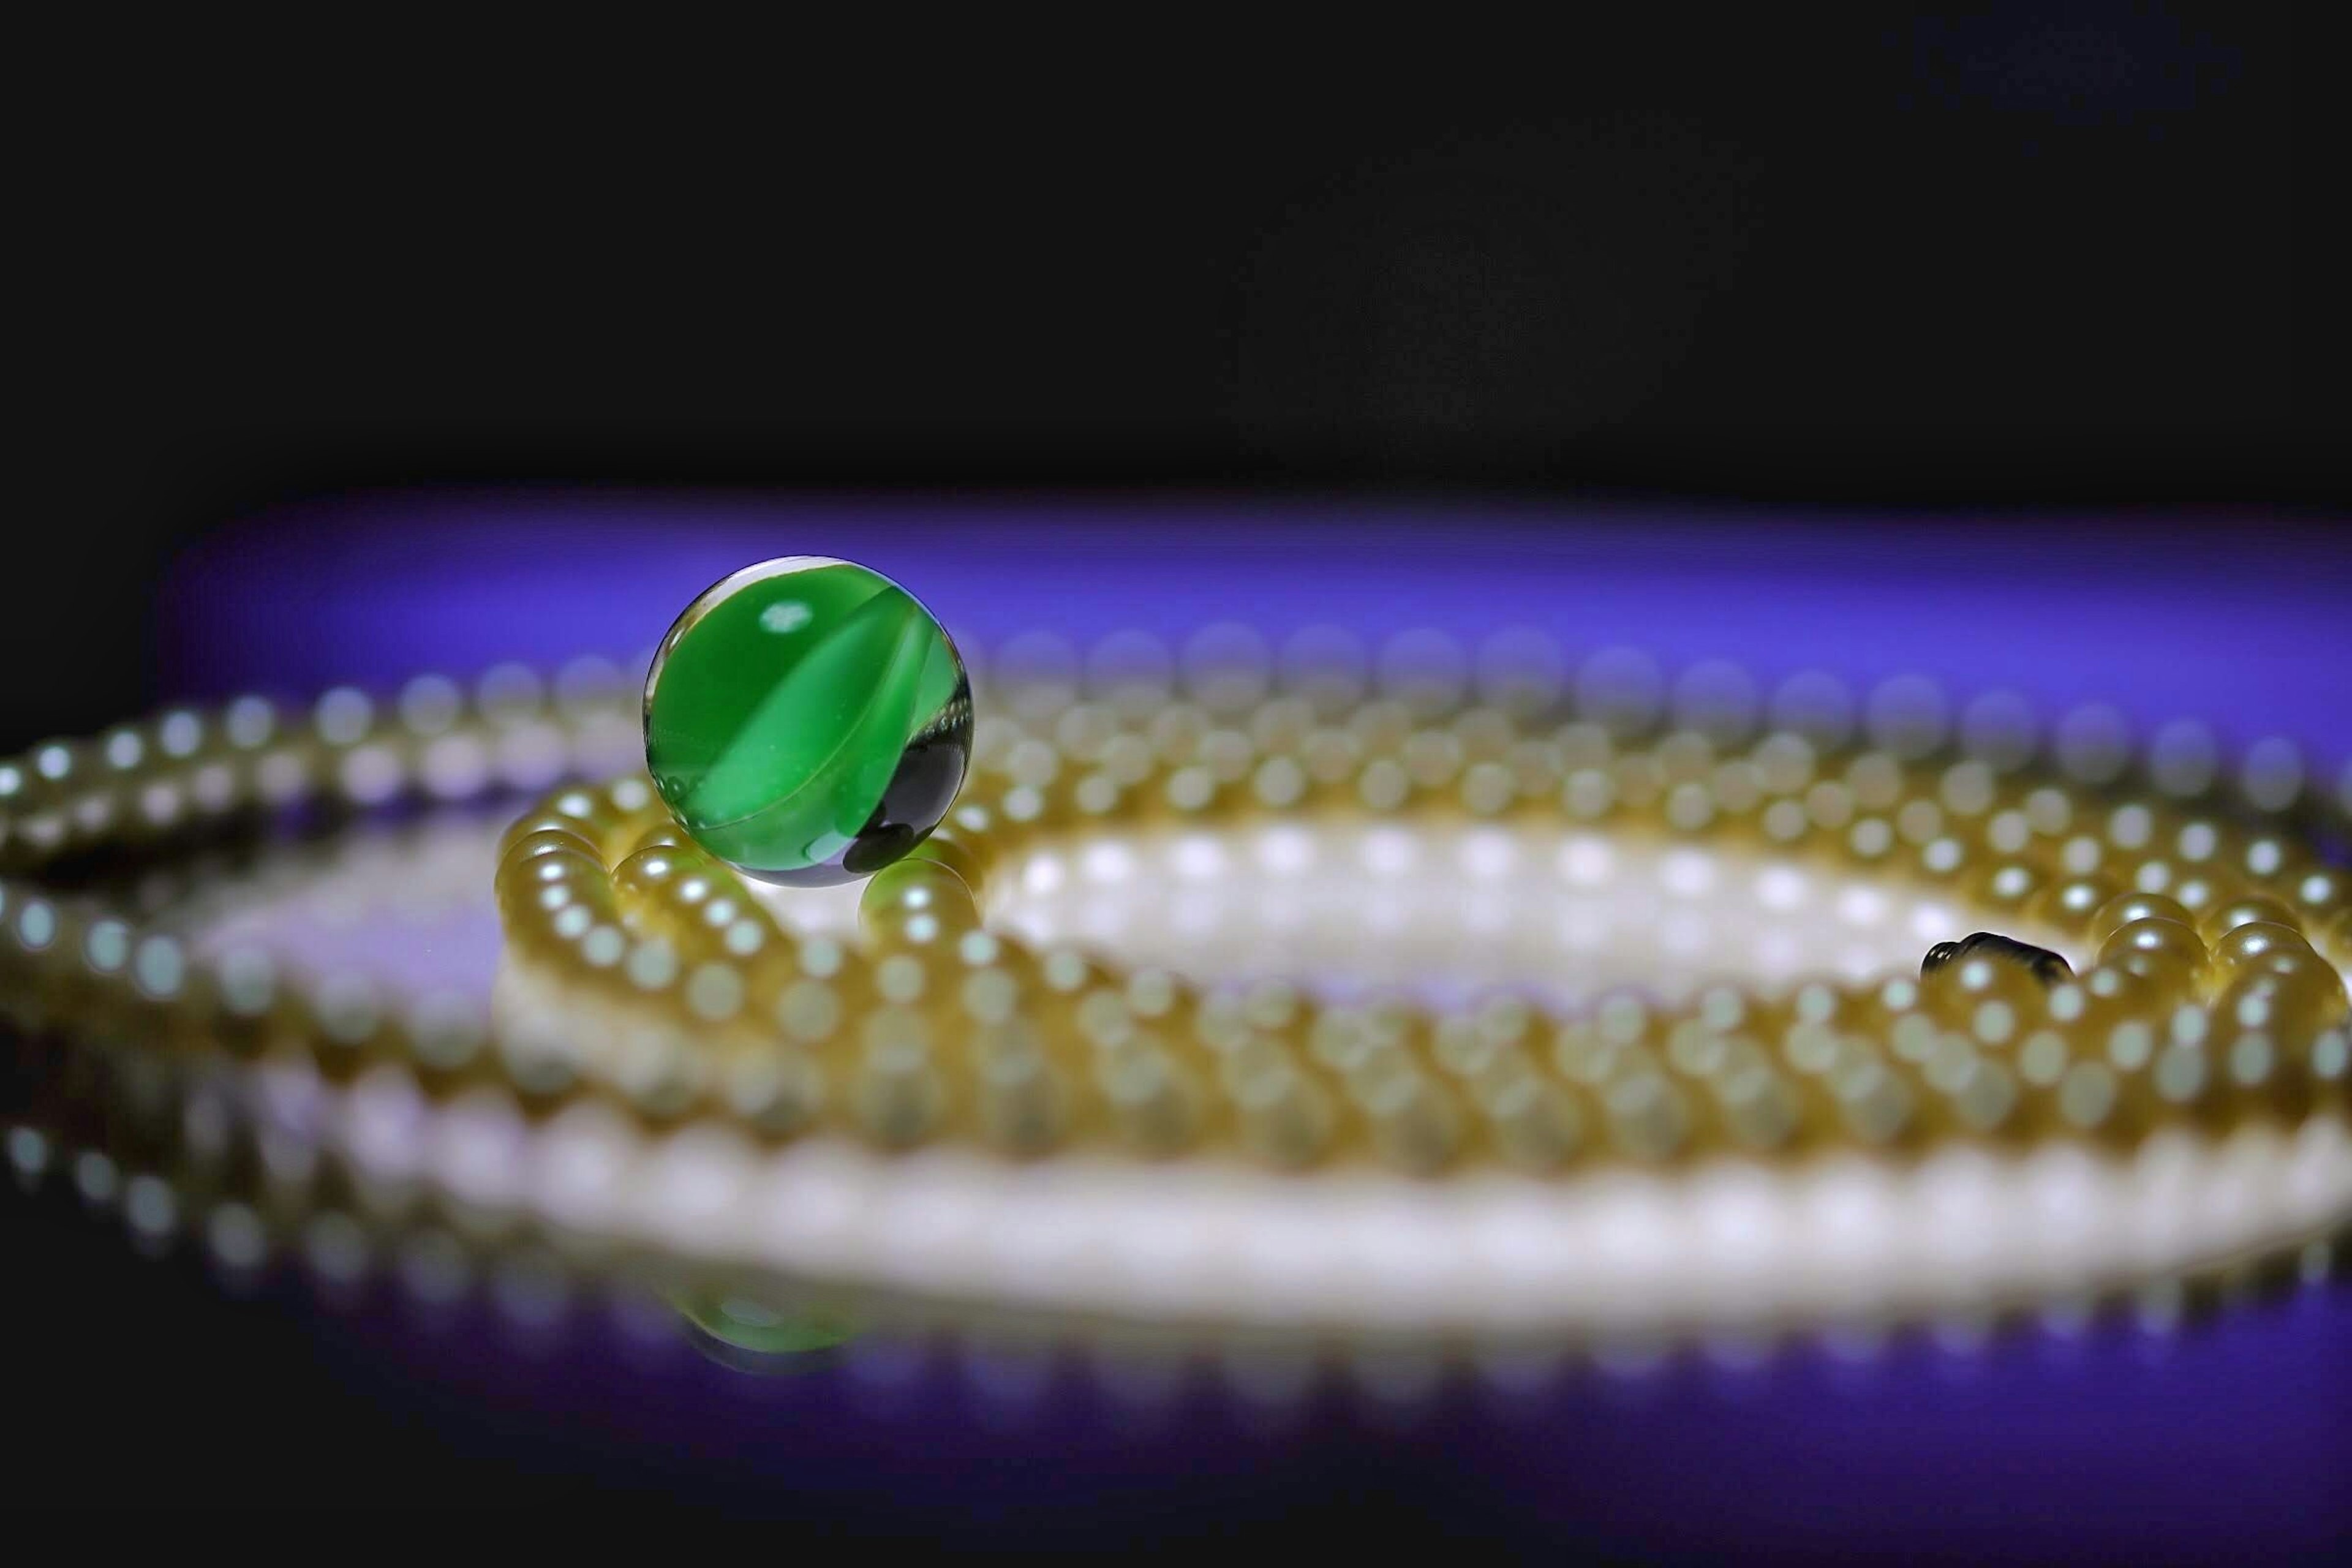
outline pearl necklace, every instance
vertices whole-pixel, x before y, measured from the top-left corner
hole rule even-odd
[[[1915,1148],[1947,1139],[2089,1138],[2126,1144],[2175,1121],[2214,1126],[2339,1110],[2347,1076],[2342,979],[2304,932],[2342,955],[2347,879],[2284,839],[2137,800],[2105,800],[2053,782],[2002,778],[1980,760],[1909,764],[1881,750],[1827,755],[1789,734],[1727,750],[1692,730],[1622,742],[1590,722],[1536,733],[1491,710],[1417,725],[1398,705],[1372,704],[1322,724],[1302,704],[1261,710],[1258,735],[1185,722],[1108,723],[1071,749],[1013,729],[982,750],[964,805],[917,854],[866,884],[856,942],[794,939],[748,889],[667,821],[639,779],[556,793],[513,825],[501,847],[499,895],[513,942],[550,1004],[526,1050],[540,1074],[602,1084],[649,1116],[719,1113],[774,1138],[831,1123],[887,1149],[966,1139],[1016,1158],[1099,1143],[1153,1159],[1224,1144],[1286,1169],[1360,1157],[1422,1174],[1483,1161],[1542,1171],[1589,1161],[1681,1162],[1726,1152],[1781,1158],[1827,1147]],[[1327,1004],[1288,981],[1207,990],[1159,968],[1126,973],[1072,948],[1033,949],[983,920],[991,889],[1008,864],[1095,834],[1226,825],[1271,813],[1606,826],[1614,834],[1741,842],[1945,887],[1990,923],[2049,929],[2093,957],[2083,974],[2050,986],[2019,963],[1979,953],[1936,973],[1849,987],[1816,981],[1774,995],[1723,985],[1678,1008],[1620,997],[1591,1016],[1551,1017],[1516,995],[1443,1015],[1393,998]]]
[[[2005,757],[1690,727],[1639,734],[1589,718],[1368,701],[1342,710],[1297,693],[1232,716],[1187,703],[1022,705],[981,728],[967,799],[929,845],[864,889],[855,938],[803,934],[664,826],[640,777],[553,791],[501,841],[497,891],[513,947],[497,1033],[335,987],[309,993],[242,950],[196,963],[182,942],[32,881],[0,882],[0,957],[14,1016],[56,1030],[252,1060],[299,1054],[344,1083],[387,1065],[444,1100],[493,1087],[538,1118],[603,1101],[646,1130],[729,1125],[765,1146],[838,1138],[887,1151],[967,1149],[1026,1162],[1127,1161],[1164,1172],[1232,1154],[1280,1170],[1389,1169],[1421,1183],[1491,1168],[1553,1179],[1759,1162],[1790,1169],[1845,1153],[1917,1161],[1947,1147],[2142,1149],[2171,1130],[2341,1128],[2346,1080],[2346,879],[2274,818],[2069,783]],[[1321,998],[1287,981],[1228,989],[1022,942],[986,918],[1024,870],[1127,834],[1198,841],[1259,820],[1475,823],[1497,831],[1722,845],[1921,883],[2078,954],[2078,973],[2053,985],[1994,957],[1858,985],[1813,981],[1775,991],[1717,984],[1676,1005],[1622,994],[1565,1016],[1509,994],[1468,1009],[1432,1010],[1398,998]],[[558,771],[609,772],[627,754],[625,710],[498,690],[475,712],[428,677],[383,716],[355,692],[331,693],[305,726],[250,700],[209,717],[184,711],[0,766],[0,851],[23,868],[321,798],[373,805],[414,792],[454,799]]]

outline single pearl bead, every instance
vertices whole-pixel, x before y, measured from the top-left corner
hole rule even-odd
[[[953,872],[976,893],[982,888],[991,863],[986,852],[971,842],[968,836],[951,826],[939,830],[910,852],[910,858],[933,862],[945,867]]]
[[[2207,965],[2207,950],[2192,930],[2184,922],[2152,917],[2132,921],[2111,934],[2100,950],[2098,963],[2125,970],[2154,984],[2169,998],[2186,998]]]
[[[2103,876],[2074,877],[2051,886],[2029,904],[2029,912],[2035,921],[2071,936],[2089,936],[2094,919],[2122,891],[2116,884]]]
[[[2168,921],[2186,928],[2194,941],[2194,921],[2189,911],[2177,900],[2158,893],[2129,892],[2112,900],[2096,912],[2089,923],[2088,935],[2104,943],[2123,929],[2137,922],[2152,920]]]
[[[633,851],[664,847],[700,851],[694,840],[674,823],[665,822],[647,828],[637,838],[633,847]]]
[[[2259,922],[2273,924],[2294,928],[2299,924],[2294,914],[2277,900],[2260,895],[2245,895],[2221,903],[2207,910],[2199,921],[2200,934],[2209,942],[2216,942],[2239,927]]]
[[[1166,1158],[1183,1152],[1199,1132],[1199,1090],[1187,1071],[1149,1037],[1099,1055],[1095,1063],[1096,1088],[1117,1136],[1129,1150],[1148,1158]]]
[[[1505,1063],[1482,1075],[1471,1087],[1475,1104],[1485,1119],[1487,1133],[1498,1153],[1509,1163],[1531,1171],[1550,1171],[1573,1157],[1583,1141],[1588,1119],[1573,1091],[1518,1063]]]
[[[969,886],[953,870],[939,863],[910,857],[877,870],[860,895],[858,915],[860,928],[870,942],[908,942],[919,945],[946,943],[980,924],[978,907]]]
[[[525,817],[500,843],[497,856],[501,868],[551,854],[563,854],[593,859],[601,868],[593,842],[563,819],[542,816]]]
[[[2256,1033],[2267,1036],[2273,1043],[2300,1045],[2312,1039],[2322,1028],[2343,1025],[2346,1018],[2346,994],[2342,981],[2333,972],[2315,967],[2281,973],[2242,973],[2227,986],[2213,1008],[2216,1029],[2224,1036]]]
[[[2308,942],[2293,926],[2260,921],[2241,924],[2223,936],[2215,945],[2210,958],[2218,972],[2235,973],[2266,955],[2286,952],[2307,954],[2311,952]]]
[[[2023,965],[2005,958],[1977,953],[1923,976],[1919,984],[1921,999],[1931,1012],[1965,1030],[1987,1029],[1997,1035],[2013,1033],[2021,1020],[2039,1015],[2045,1004],[2042,984]],[[1988,1008],[2005,1010],[2007,1029],[2002,1019],[1985,1016]]]
[[[2294,979],[2300,983],[2307,976],[2325,989],[2331,986],[2340,989],[2344,982],[2335,968],[2312,952],[2283,947],[2250,960],[2237,970],[2236,976],[2274,975]]]
[[[1964,884],[1971,900],[1988,910],[2022,917],[2041,903],[2047,889],[2043,877],[2032,868],[2020,862],[2008,862],[1977,873]]]
[[[637,849],[614,868],[611,877],[615,889],[625,894],[648,895],[672,882],[681,873],[683,858],[691,852],[681,846],[654,845]]]
[[[2170,889],[2171,894],[2193,914],[2200,918],[2219,899],[2219,890],[2209,878],[2199,874],[2187,876],[2173,883]]]
[[[2306,870],[2293,881],[2290,890],[2295,907],[2311,920],[2324,919],[2352,908],[2352,878],[2339,868],[2320,867]]]

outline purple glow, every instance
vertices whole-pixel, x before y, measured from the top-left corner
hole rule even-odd
[[[386,686],[426,668],[465,674],[509,658],[546,665],[589,651],[625,660],[647,651],[693,594],[752,560],[793,552],[851,556],[906,584],[955,630],[988,645],[1043,626],[1083,643],[1129,626],[1173,638],[1216,620],[1242,620],[1276,637],[1312,622],[1335,622],[1376,639],[1414,626],[1435,626],[1470,642],[1514,624],[1546,629],[1572,655],[1615,644],[1644,648],[1673,667],[1721,657],[1772,678],[1819,666],[1862,686],[1896,673],[1925,673],[1964,695],[1999,688],[2022,692],[2050,715],[2087,700],[2112,701],[2142,726],[2194,715],[2236,743],[2275,733],[2338,758],[2352,734],[2352,540],[2220,518],[2170,517],[2052,532],[2020,518],[1882,520],[1617,507],[1573,510],[1194,501],[984,503],[533,495],[370,499],[317,505],[228,530],[183,558],[166,591],[159,661],[175,696],[355,682]]]

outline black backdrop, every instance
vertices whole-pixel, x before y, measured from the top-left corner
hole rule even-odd
[[[1418,16],[1386,33],[1360,17],[1287,33],[1190,14],[1115,30],[954,36],[908,19],[872,37],[622,37],[218,32],[26,56],[40,116],[16,202],[26,488],[0,619],[12,668],[68,649],[48,679],[12,683],[0,740],[91,726],[138,704],[153,684],[141,632],[158,564],[193,531],[291,495],[452,480],[985,487],[1339,487],[1622,489],[1848,506],[2328,500],[2346,419],[2315,342],[2315,263],[2296,260],[2294,81],[2308,67],[2286,13],[2255,5],[1878,6],[1793,21],[1775,6],[1571,13],[1518,37]]]
[[[1883,5],[1801,24],[1778,6],[1570,15],[1518,38],[1423,15],[1383,35],[1356,14],[1295,37],[1184,9],[1091,33],[946,36],[908,14],[872,37],[581,38],[579,20],[530,36],[345,31],[163,34],[154,21],[17,56],[32,113],[12,206],[21,490],[0,586],[1,743],[89,728],[139,707],[158,682],[143,637],[154,583],[175,547],[224,519],[320,491],[450,482],[1630,490],[1875,510],[2214,502],[2323,518],[2339,476],[2341,371],[2315,344],[2325,270],[2297,248],[2294,89],[2314,43],[2259,5]],[[133,1261],[113,1234],[13,1208],[10,1396],[17,1429],[47,1435],[19,1495],[122,1501],[110,1451],[168,1502],[279,1500],[242,1489],[260,1470],[328,1500],[376,1502],[386,1466],[421,1494],[566,1500],[613,1481],[538,1451],[467,1466],[432,1431],[317,1379],[280,1310],[220,1300],[189,1271]],[[1357,1506],[1360,1525],[1412,1534],[1395,1499]]]

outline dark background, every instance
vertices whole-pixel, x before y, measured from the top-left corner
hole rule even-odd
[[[1417,17],[1387,33],[1360,16],[1293,37],[1200,17],[1023,38],[905,22],[875,37],[485,36],[163,33],[24,58],[41,120],[16,204],[26,487],[0,607],[11,681],[0,742],[92,728],[148,700],[150,596],[173,551],[205,529],[296,497],[457,482],[986,489],[1349,489],[1662,494],[1850,509],[2176,506],[2313,511],[2339,497],[2343,378],[2317,340],[2321,276],[2295,239],[2295,88],[2306,47],[2283,8],[2015,5],[1865,7],[1801,21],[1730,7],[1574,14],[1521,37]]]
[[[1892,513],[2038,510],[2147,517],[2147,549],[2184,510],[2264,519],[2263,550],[2327,520],[2343,497],[2344,379],[2327,324],[2334,271],[2298,240],[2297,93],[2316,49],[2279,6],[1881,5],[1800,24],[1774,6],[1576,14],[1517,38],[1429,13],[1382,34],[1357,10],[1303,37],[1186,11],[1035,38],[944,34],[909,13],[877,37],[583,37],[581,21],[536,36],[138,28],[18,56],[33,116],[10,200],[22,486],[0,582],[0,747],[93,728],[139,709],[153,692],[152,597],[175,552],[211,528],[308,497],[391,488],[516,484],[1056,492],[1069,489],[1669,496],[1831,510],[1862,529]],[[533,1432],[502,1442],[459,1398],[347,1365],[322,1381],[299,1301],[242,1302],[49,1202],[9,1206],[11,1410],[38,1450],[14,1489],[62,1503],[719,1502],[750,1511],[788,1503],[751,1482]],[[1339,1460],[1307,1474],[1291,1529],[1325,1546],[1340,1520],[1392,1546],[1437,1539],[1402,1474],[1357,1495]],[[870,1531],[892,1510],[873,1501],[831,1523]]]

